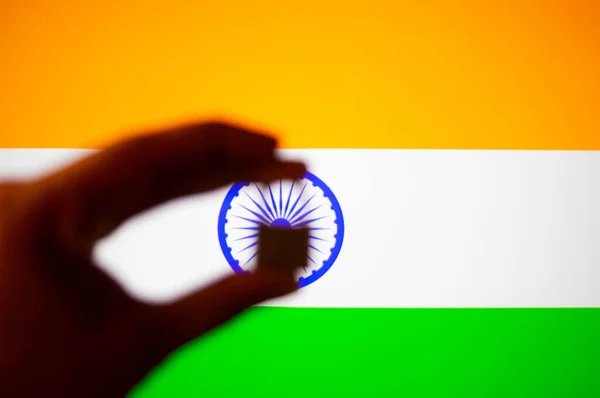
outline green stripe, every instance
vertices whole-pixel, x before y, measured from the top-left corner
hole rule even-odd
[[[260,307],[252,310],[234,322],[181,350],[153,372],[131,395],[136,398],[173,397],[352,397],[578,397],[600,397],[600,309],[315,309]]]

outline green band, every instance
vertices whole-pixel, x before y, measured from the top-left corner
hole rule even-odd
[[[153,372],[131,395],[136,398],[173,397],[258,397],[262,398],[309,397],[543,397],[600,397],[600,309],[357,309],[347,308],[325,309],[260,307],[252,310],[234,322],[181,350]]]

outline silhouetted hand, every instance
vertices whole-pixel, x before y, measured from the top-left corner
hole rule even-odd
[[[306,172],[303,164],[278,161],[273,153],[277,143],[273,138],[221,123],[207,123],[188,126],[135,138],[99,152],[59,172],[32,182],[13,182],[0,184],[0,397],[100,397],[123,396],[171,351],[223,323],[254,304],[295,291],[297,285],[291,276],[264,272],[230,276],[173,304],[151,305],[136,301],[92,262],[91,255],[95,242],[109,234],[131,216],[174,198],[207,191],[241,180],[265,182],[282,178],[299,178]]]

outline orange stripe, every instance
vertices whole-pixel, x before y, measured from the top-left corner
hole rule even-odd
[[[279,0],[239,1],[130,1],[106,0],[95,5],[75,0],[33,0],[0,4],[0,147],[97,147],[122,137],[134,128],[214,115],[226,115],[280,130],[285,147],[381,147],[495,149],[600,149],[600,24],[600,3],[581,0],[537,1],[399,1],[321,1],[283,2]]]

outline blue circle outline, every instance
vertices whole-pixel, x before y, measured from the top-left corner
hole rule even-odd
[[[307,171],[303,177],[311,182],[316,187],[321,189],[324,196],[330,200],[332,209],[336,217],[337,231],[334,236],[335,242],[330,255],[318,270],[313,270],[311,274],[305,278],[301,276],[298,280],[298,287],[301,288],[309,285],[323,276],[333,265],[340,253],[344,238],[345,227],[343,215],[340,204],[332,191],[323,181],[313,174]],[[234,258],[231,252],[232,250],[227,243],[227,235],[225,231],[225,224],[228,222],[226,217],[228,210],[232,207],[231,203],[239,194],[242,188],[250,185],[250,182],[240,182],[234,184],[230,189],[226,195],[219,212],[217,227],[219,243],[223,253],[231,268],[238,274],[246,274],[250,272],[245,270],[239,265],[239,261]]]

